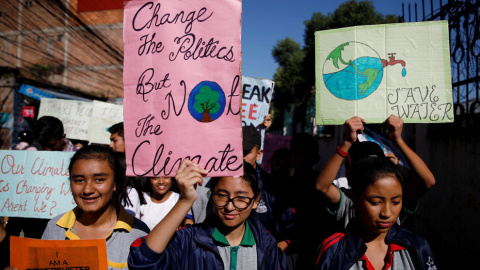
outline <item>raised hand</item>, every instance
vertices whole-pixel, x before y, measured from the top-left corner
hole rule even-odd
[[[203,176],[209,172],[204,169],[200,168],[197,164],[187,159],[184,159],[181,164],[179,168],[175,177],[181,193],[181,198],[193,203],[197,197],[196,188],[197,184],[202,185],[203,183]]]

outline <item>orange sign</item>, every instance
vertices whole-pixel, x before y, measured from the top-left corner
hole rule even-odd
[[[41,240],[11,236],[10,241],[10,265],[20,270],[52,270],[60,269],[93,270],[108,270],[107,263],[106,241],[104,239],[86,240]]]

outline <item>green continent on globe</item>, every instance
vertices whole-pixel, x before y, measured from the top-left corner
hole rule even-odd
[[[357,68],[355,64],[351,63],[353,64],[350,64],[358,73],[367,77],[366,81],[363,83],[358,85],[360,95],[362,95],[370,88],[377,78],[378,76],[379,70],[377,69],[367,68],[362,72]]]
[[[361,92],[360,95],[363,95],[367,89],[368,90],[370,88],[377,78],[378,76],[379,70],[377,69],[366,68],[363,73],[359,73],[366,76],[367,76],[367,80],[363,83],[359,85],[359,92]]]
[[[339,68],[338,61],[339,60],[345,65],[350,65],[352,61],[346,62],[343,60],[341,54],[344,49],[345,46],[349,45],[349,42],[347,42],[342,44],[336,48],[328,55],[327,60],[331,58],[333,62],[333,64],[337,69]]]

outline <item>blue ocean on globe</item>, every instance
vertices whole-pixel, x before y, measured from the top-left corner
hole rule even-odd
[[[341,99],[348,100],[359,100],[367,97],[377,89],[382,80],[383,74],[383,67],[381,59],[373,57],[360,57],[355,60],[345,68],[343,70],[333,73],[327,74],[323,74],[324,81],[326,86],[332,94]]]

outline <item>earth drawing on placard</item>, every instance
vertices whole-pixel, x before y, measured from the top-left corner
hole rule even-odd
[[[359,100],[367,97],[375,91],[379,86],[383,77],[383,70],[388,66],[393,66],[399,63],[403,68],[401,74],[404,78],[406,75],[406,64],[404,60],[395,59],[396,53],[388,53],[388,60],[380,58],[379,54],[372,48],[364,43],[356,42],[345,42],[330,52],[325,61],[323,67],[323,76],[324,82],[327,88],[332,94],[341,99],[348,100]]]
[[[200,122],[205,123],[213,122],[217,119],[223,114],[226,104],[226,98],[224,93],[221,87],[217,83],[209,81],[202,81],[193,88],[189,96],[188,103],[188,109],[193,118]]]

